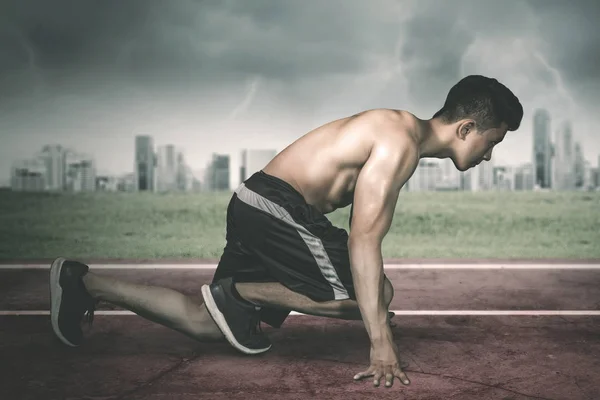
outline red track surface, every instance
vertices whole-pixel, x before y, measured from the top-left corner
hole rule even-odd
[[[351,377],[368,366],[368,340],[362,322],[291,315],[280,330],[265,328],[274,344],[272,350],[261,356],[250,357],[239,354],[226,343],[200,343],[136,316],[106,316],[98,315],[81,348],[67,348],[54,338],[48,316],[0,316],[0,372],[4,382],[0,386],[0,399],[345,399],[491,399],[510,400],[533,399],[600,399],[600,316],[396,316],[394,333],[412,385],[406,387],[396,380],[392,388],[374,388],[370,379],[355,383]],[[412,310],[600,310],[600,270],[398,270],[386,272],[397,291],[391,309]],[[47,270],[0,270],[0,310],[48,310]],[[212,272],[199,270],[108,270],[99,272],[133,281],[167,286],[198,296],[200,285],[209,280]]]

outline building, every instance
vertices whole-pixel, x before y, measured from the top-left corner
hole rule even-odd
[[[158,146],[156,157],[157,162],[156,165],[156,190],[160,192],[173,191],[178,189],[178,178],[177,174],[178,170],[178,155],[174,145],[170,144],[162,146]]]
[[[119,185],[119,180],[117,177],[108,175],[96,175],[96,191],[109,192],[115,192],[119,190],[118,183]]]
[[[585,178],[586,169],[586,164],[580,143],[576,141],[574,148],[573,172],[574,184],[574,188],[583,188],[586,183]]]
[[[130,173],[119,176],[117,179],[117,190],[124,192],[132,192],[137,191],[137,182],[135,173]]]
[[[534,183],[541,188],[552,188],[552,166],[553,148],[551,143],[550,117],[548,112],[542,108],[535,111],[533,129],[533,146],[534,178]]]
[[[194,183],[196,179],[190,166],[186,163],[184,155],[182,152],[177,153],[176,172],[176,186],[179,191],[183,191],[185,192],[192,191],[194,187]]]
[[[436,191],[455,191],[462,190],[461,183],[461,172],[455,166],[451,158],[443,158],[440,164],[441,173],[441,177],[436,186]]]
[[[462,190],[475,192],[492,190],[494,187],[494,167],[493,160],[481,162],[479,165],[466,171],[462,172],[460,183]]]
[[[155,177],[156,157],[154,153],[154,147],[152,137],[144,135],[139,135],[135,137],[135,159],[134,166],[135,188],[136,191],[146,191],[153,192],[155,189]]]
[[[206,169],[204,168],[200,168],[192,171],[192,173],[194,177],[193,190],[196,191],[204,191],[205,189],[205,183]]]
[[[597,168],[593,169],[592,174],[592,176],[593,186],[600,189],[600,154],[598,157],[598,161]]]
[[[575,188],[574,169],[574,164],[572,136],[572,129],[569,121],[565,121],[560,126],[556,133],[556,141],[554,170],[555,184],[553,188],[557,190],[571,190]]]
[[[230,190],[229,176],[230,156],[228,155],[221,155],[213,153],[211,161],[205,171],[204,188],[208,191],[223,191]]]
[[[201,192],[203,188],[201,180],[202,179],[198,178],[203,176],[203,173],[201,174],[196,173],[198,172],[191,171],[192,176],[191,191],[197,193],[197,192]]]
[[[515,175],[515,181],[514,190],[521,191],[529,191],[533,190],[534,186],[534,169],[533,164],[529,163],[520,165],[516,168]]]
[[[55,191],[61,191],[66,189],[67,157],[69,150],[60,145],[55,144],[51,145],[45,145],[36,157],[43,161],[46,169],[46,190]]]
[[[589,190],[594,188],[595,187],[595,183],[594,170],[591,166],[591,163],[585,159],[584,163],[583,172],[582,186],[581,184],[580,189],[585,190]]]
[[[276,156],[277,152],[276,150],[268,149],[252,149],[254,150],[244,149],[241,153],[240,182],[243,182],[255,173],[263,168]]]
[[[442,179],[442,170],[440,166],[437,162],[421,159],[413,174],[407,182],[405,186],[409,192],[431,191],[436,190],[436,187]]]
[[[514,168],[510,166],[497,166],[493,168],[493,186],[496,190],[501,191],[511,191],[515,190],[515,175]]]
[[[95,161],[91,156],[70,151],[67,153],[66,168],[65,189],[74,192],[92,192],[96,190],[96,170]]]
[[[21,160],[14,162],[11,169],[11,189],[14,191],[39,192],[43,191],[47,188],[46,174],[47,172],[45,160],[38,158],[32,158],[34,159]]]
[[[593,168],[591,172],[592,186],[592,187],[596,188],[600,188],[600,168]]]
[[[474,175],[476,179],[474,179],[474,187],[471,189],[474,191],[488,191],[494,189],[494,160],[492,159],[489,161],[484,161],[474,168],[473,169]]]

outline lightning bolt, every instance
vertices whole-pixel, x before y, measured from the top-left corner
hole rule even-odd
[[[24,51],[26,58],[26,68],[24,69],[25,73],[33,78],[35,94],[38,94],[44,84],[43,76],[38,65],[37,57],[34,48],[24,33],[15,27],[10,28],[5,26],[4,32],[14,38]]]
[[[233,120],[240,114],[247,110],[250,106],[255,97],[257,91],[260,83],[260,78],[255,76],[250,82],[246,91],[245,97],[243,99],[233,110],[228,116],[228,120]]]
[[[533,55],[541,64],[552,76],[556,85],[556,89],[560,96],[564,98],[568,102],[569,111],[573,111],[577,106],[575,101],[565,86],[561,75],[559,71],[550,64],[542,54],[538,51],[534,51]]]

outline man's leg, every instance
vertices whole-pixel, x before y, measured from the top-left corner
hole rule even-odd
[[[257,305],[296,311],[311,315],[351,320],[362,320],[358,304],[355,300],[350,299],[319,302],[313,300],[306,296],[292,291],[280,283],[237,283],[235,286],[241,297]],[[384,296],[385,302],[388,308],[393,298],[394,292],[392,284],[386,277],[384,280]]]
[[[94,299],[117,305],[133,312],[149,320],[160,324],[180,332],[194,339],[202,341],[213,341],[224,340],[223,335],[208,313],[202,301],[192,298],[174,290],[162,287],[138,285],[88,272],[83,278],[84,285]]]
[[[147,319],[175,330],[197,340],[204,341],[223,340],[223,335],[207,311],[205,306],[202,302],[171,289],[153,286],[138,285],[88,272],[83,278],[84,285],[94,299],[107,302],[127,309]],[[236,288],[243,298],[258,305],[297,311],[312,315],[351,320],[362,320],[356,300],[345,300],[317,302],[305,296],[292,291],[279,283],[237,283]],[[388,307],[393,297],[393,288],[387,277],[384,282],[384,297]]]

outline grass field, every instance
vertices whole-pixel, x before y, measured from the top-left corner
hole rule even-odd
[[[0,191],[0,259],[50,258],[61,256],[80,258],[128,258],[141,259],[198,258],[219,258],[225,243],[225,215],[231,193],[173,194],[116,193],[70,194],[66,193],[20,193]],[[575,259],[600,258],[600,192],[564,192],[482,192],[478,193],[444,192],[410,193],[402,192],[398,202],[393,224],[384,242],[383,258],[570,258]],[[336,226],[348,229],[349,206],[327,216]]]

